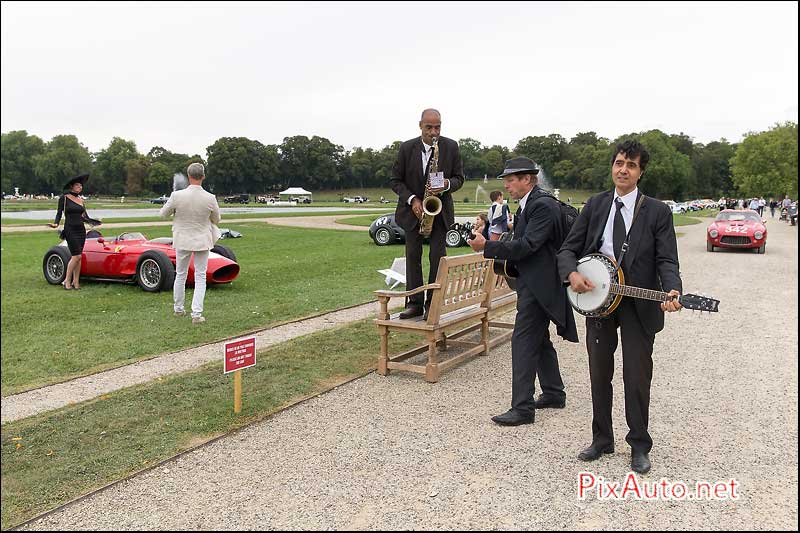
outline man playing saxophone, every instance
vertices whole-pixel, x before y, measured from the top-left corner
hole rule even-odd
[[[436,109],[426,109],[422,113],[419,125],[422,134],[401,144],[390,181],[390,186],[398,196],[395,220],[405,230],[407,290],[412,290],[423,285],[422,258],[422,246],[425,236],[419,232],[423,221],[423,234],[429,231],[430,245],[429,257],[430,263],[429,283],[433,283],[437,275],[440,258],[446,255],[445,237],[448,229],[454,222],[454,208],[452,194],[464,185],[463,166],[457,141],[440,136],[441,116]],[[407,300],[405,311],[400,314],[400,318],[405,319],[427,314],[431,291],[428,291],[427,301],[422,293],[410,296]],[[436,201],[430,201],[431,195],[441,199],[441,208],[437,214],[423,208],[423,200],[426,206],[437,206]],[[436,176],[431,176],[431,170],[444,179],[441,186],[436,186]]]

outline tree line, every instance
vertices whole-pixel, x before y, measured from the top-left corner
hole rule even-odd
[[[207,187],[216,194],[261,193],[297,186],[312,190],[327,190],[386,187],[400,144],[399,140],[381,149],[356,147],[348,151],[324,137],[287,136],[280,145],[268,145],[243,137],[222,137],[206,148],[206,157],[179,153],[157,146],[142,155],[133,141],[114,136],[108,147],[92,154],[75,135],[57,135],[48,142],[23,130],[2,133],[1,172],[2,190],[7,193],[17,186],[24,194],[58,193],[69,177],[88,171],[93,177],[87,184],[87,194],[118,196],[137,196],[167,194],[172,191],[173,176],[195,161],[206,165]],[[706,144],[696,143],[687,134],[669,134],[656,130],[628,134],[612,140],[598,136],[595,132],[580,133],[568,140],[558,134],[524,137],[511,149],[501,145],[485,146],[474,138],[459,139],[466,179],[476,179],[501,174],[506,159],[518,156],[527,156],[542,166],[549,187],[597,191],[612,187],[610,163],[614,146],[622,139],[635,138],[641,141],[651,153],[650,163],[640,185],[644,193],[655,197],[678,199],[727,196],[797,196],[797,123],[786,122],[763,132],[748,133],[738,145],[723,139]]]

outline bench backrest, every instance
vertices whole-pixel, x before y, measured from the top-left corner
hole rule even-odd
[[[436,282],[442,287],[434,291],[428,318],[428,324],[437,324],[441,315],[463,308],[476,305],[485,305],[491,297],[496,281],[492,266],[493,260],[484,258],[482,252],[458,256],[442,257],[440,261]]]

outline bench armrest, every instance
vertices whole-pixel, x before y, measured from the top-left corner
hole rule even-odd
[[[388,305],[389,300],[393,297],[406,297],[431,289],[440,289],[442,285],[435,283],[421,286],[415,289],[407,291],[378,290],[374,292],[380,304],[380,309],[379,318],[385,320],[389,318]]]
[[[413,295],[429,289],[437,289],[441,288],[441,285],[436,283],[421,286],[415,289],[407,291],[402,291],[380,290],[374,291],[374,294],[380,299],[384,298],[401,297],[405,297]]]

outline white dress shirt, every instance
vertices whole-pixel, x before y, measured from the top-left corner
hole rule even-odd
[[[613,240],[613,235],[614,219],[616,215],[616,199],[619,197],[624,205],[621,209],[627,235],[631,227],[638,191],[638,187],[631,192],[620,198],[615,189],[614,198],[611,204],[610,211],[604,230],[602,239],[602,243],[599,252],[615,260]]]

